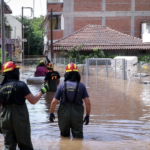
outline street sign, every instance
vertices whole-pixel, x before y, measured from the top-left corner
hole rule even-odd
[[[27,39],[18,39],[19,42],[27,42]]]

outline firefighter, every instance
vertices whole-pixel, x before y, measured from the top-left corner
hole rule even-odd
[[[57,88],[58,84],[59,86],[60,80],[60,76],[58,72],[56,71],[54,71],[54,67],[53,63],[48,63],[46,66],[47,70],[48,70],[45,77],[45,83],[48,83],[49,85],[49,91],[54,92],[56,92]]]
[[[60,102],[60,103],[58,111],[58,122],[61,134],[61,136],[68,137],[70,136],[70,129],[71,129],[73,137],[76,138],[83,138],[83,123],[84,121],[85,125],[89,124],[89,121],[91,106],[88,93],[84,84],[80,82],[80,78],[81,79],[77,65],[73,63],[71,63],[66,66],[66,72],[64,76],[64,82],[60,84],[51,103],[50,110],[50,114],[49,118],[50,122],[53,122],[55,118],[54,111],[55,108],[59,100]],[[84,109],[83,105],[83,101],[85,102],[86,110],[86,115],[83,122]]]
[[[19,66],[14,63],[14,62],[10,61],[5,63],[4,64],[2,68],[2,74],[4,77],[1,83],[0,84],[0,105],[1,109],[0,116],[0,126],[4,139],[5,150],[15,150],[18,143],[18,147],[22,150],[33,150],[33,147],[31,141],[31,132],[30,127],[29,116],[27,108],[26,103],[25,104],[26,98],[31,104],[35,104],[39,100],[42,95],[43,94],[47,92],[48,88],[48,84],[42,86],[42,87],[38,93],[34,96],[30,91],[28,87],[23,81],[19,81]]]
[[[40,60],[39,64],[36,69],[35,76],[45,76],[46,74],[45,64],[43,60]]]

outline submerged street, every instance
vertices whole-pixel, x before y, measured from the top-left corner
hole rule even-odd
[[[119,150],[135,149],[146,150],[150,149],[150,86],[148,83],[147,85],[139,84],[139,79],[127,80],[123,80],[120,78],[113,78],[115,77],[110,75],[112,70],[109,70],[110,76],[107,78],[103,76],[103,70],[99,70],[98,77],[94,71],[94,66],[90,66],[90,74],[88,80],[88,84],[87,89],[91,100],[92,108],[89,125],[84,125],[84,140],[73,139],[72,137],[68,138],[62,138],[59,131],[57,113],[58,105],[54,112],[56,117],[54,123],[49,123],[49,107],[53,97],[55,93],[51,92],[44,94],[37,104],[33,105],[26,101],[29,112],[31,127],[31,136],[33,144],[35,150],[52,150],[50,149],[59,150],[73,150],[82,149],[91,150],[95,149],[104,150],[102,149],[108,150],[112,149]],[[25,65],[19,64],[21,68],[20,71],[20,80],[26,82],[27,77],[34,74],[36,66],[34,63],[30,63],[29,61],[25,61]],[[40,90],[41,84],[33,84],[27,83],[32,93],[35,94]],[[60,67],[59,65],[55,65],[54,69],[58,71],[62,77],[61,82],[63,81],[63,73],[64,67]],[[85,74],[81,76],[81,81],[86,85],[87,84],[86,75]],[[3,137],[4,136],[0,135],[0,149],[3,149],[4,146],[3,141]]]

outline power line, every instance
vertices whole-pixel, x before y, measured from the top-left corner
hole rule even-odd
[[[12,0],[7,1],[9,2],[5,2],[8,3]]]

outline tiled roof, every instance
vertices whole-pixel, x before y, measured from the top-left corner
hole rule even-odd
[[[113,50],[130,49],[134,50],[136,49],[140,50],[140,49],[144,50],[149,49],[150,51],[150,43],[143,43],[141,39],[116,31],[110,28],[105,26],[93,25],[89,25],[65,38],[61,39],[54,43],[54,50],[60,50],[61,48],[62,47],[67,50],[74,46],[78,46],[79,45],[84,44],[84,48],[83,46],[82,50],[93,50],[95,47],[99,49],[108,50]]]

